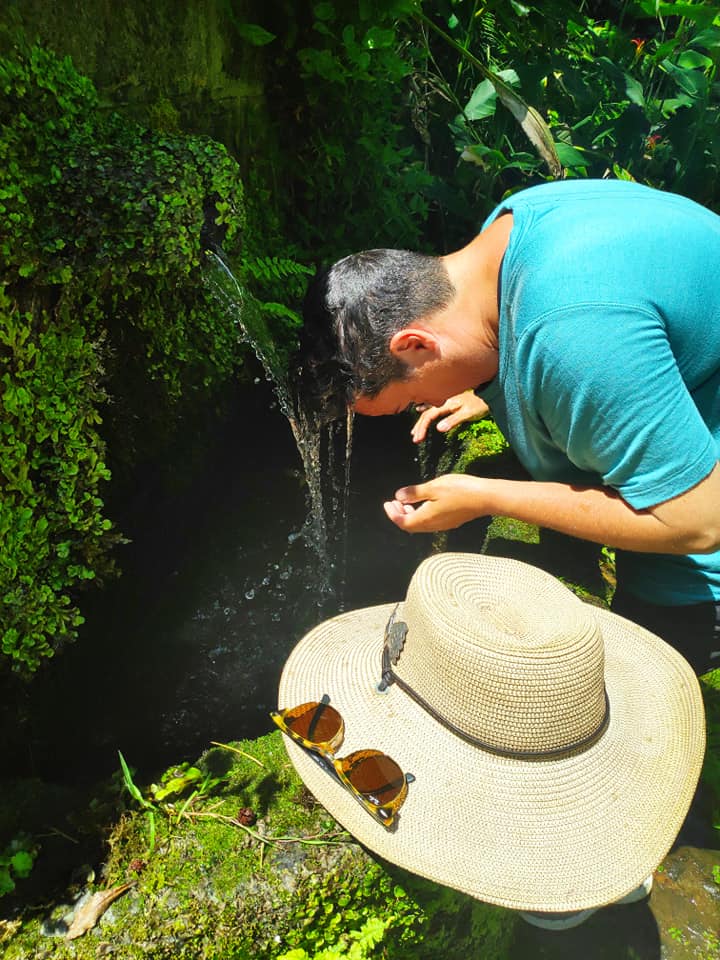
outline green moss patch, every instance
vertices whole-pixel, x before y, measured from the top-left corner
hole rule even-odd
[[[338,956],[420,958],[481,956],[486,960],[506,956],[515,921],[512,913],[423,880],[367,855],[307,792],[290,763],[278,731],[254,741],[212,747],[196,764],[203,778],[187,777],[187,767],[167,771],[164,784],[186,780],[185,788],[157,803],[152,795],[162,795],[161,786],[140,791],[143,807],[135,803],[115,822],[108,839],[108,857],[95,881],[83,889],[79,900],[61,897],[22,914],[20,927],[5,926],[7,960],[115,957],[132,958],[274,960]],[[94,892],[119,888],[130,881],[133,885],[113,902],[93,927],[77,939],[67,940],[67,932],[80,907]]]

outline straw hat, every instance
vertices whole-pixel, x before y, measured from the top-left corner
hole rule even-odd
[[[285,736],[289,756],[310,790],[347,830],[378,855],[410,871],[492,903],[523,910],[572,911],[613,902],[639,885],[658,865],[672,845],[693,797],[704,754],[706,726],[697,678],[685,660],[661,639],[624,618],[582,602],[550,574],[516,560],[447,552],[424,560],[411,579],[406,598],[397,608],[390,675],[382,680],[384,636],[394,603],[347,612],[315,627],[293,649],[280,680],[279,705],[283,709],[328,696],[345,721],[345,736],[337,756],[368,747],[384,751],[415,778],[390,830],[376,821],[309,753]]]

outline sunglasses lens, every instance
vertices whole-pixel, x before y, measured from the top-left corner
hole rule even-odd
[[[323,744],[334,740],[341,731],[343,726],[342,716],[330,704],[319,702],[311,702],[296,707],[282,713],[282,717],[287,728],[298,736],[314,744]]]
[[[344,776],[354,789],[377,807],[383,807],[392,803],[406,788],[406,778],[398,764],[383,752],[372,750],[361,750],[347,756],[341,761]]]

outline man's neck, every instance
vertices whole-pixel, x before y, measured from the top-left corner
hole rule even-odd
[[[463,248],[444,257],[443,261],[456,291],[451,310],[454,316],[465,328],[473,340],[491,350],[498,351],[499,302],[498,297],[500,269],[512,227],[512,213],[501,216]]]

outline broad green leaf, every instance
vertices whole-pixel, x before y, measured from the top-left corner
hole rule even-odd
[[[696,99],[705,95],[707,91],[708,83],[706,76],[701,71],[684,69],[666,59],[659,65],[673,78],[680,89],[691,98]]]
[[[678,109],[685,107],[692,107],[696,101],[692,98],[684,95],[678,97],[663,99],[659,103],[663,117],[669,117],[675,114]]]
[[[688,43],[692,46],[699,46],[710,50],[720,48],[720,27],[716,26],[711,26],[697,33]]]
[[[720,8],[717,4],[701,3],[667,3],[661,2],[657,4],[657,13],[661,16],[680,16],[692,22],[707,25],[713,22],[713,19],[720,14]]]
[[[625,89],[628,99],[633,103],[641,107],[645,105],[644,91],[641,83],[628,72],[624,72]]]
[[[677,59],[677,65],[682,68],[687,69],[695,69],[699,68],[703,70],[713,65],[712,59],[694,50],[684,50]]]
[[[565,143],[561,141],[555,141],[555,150],[563,166],[569,168],[587,168],[590,164],[588,159],[576,148],[570,144]]]
[[[661,18],[667,16],[680,16],[697,23],[709,24],[720,12],[720,8],[717,4],[701,3],[671,3],[660,0],[638,0],[638,6],[647,16]]]
[[[266,45],[276,39],[276,36],[257,24],[240,23],[236,25],[238,33],[246,40],[254,46],[261,46]]]
[[[491,116],[495,114],[497,99],[497,94],[494,86],[490,80],[486,79],[481,82],[475,89],[464,109],[464,113],[467,118],[471,120],[478,120]]]

